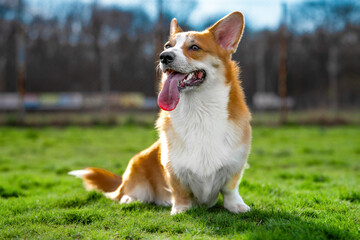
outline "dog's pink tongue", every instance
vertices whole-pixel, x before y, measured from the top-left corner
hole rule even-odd
[[[186,74],[176,73],[171,73],[167,78],[164,83],[161,91],[158,97],[158,104],[160,108],[167,111],[171,111],[175,109],[179,101],[180,95],[179,96],[178,86],[178,82],[184,78]]]

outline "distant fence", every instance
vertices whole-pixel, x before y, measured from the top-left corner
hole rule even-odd
[[[97,93],[78,93],[26,93],[24,99],[24,106],[25,110],[43,111],[60,110],[96,110],[104,108],[115,109],[130,109],[153,110],[157,109],[156,98],[154,97],[147,97],[143,94],[138,92],[126,92],[122,93],[114,92],[105,95]],[[17,93],[2,93],[0,96],[0,111],[16,111],[22,102]]]
[[[27,110],[39,110],[129,108],[146,109],[157,108],[154,95],[158,88],[159,71],[155,71],[160,52],[166,40],[171,19],[180,12],[183,17],[178,19],[183,29],[203,28],[212,24],[221,17],[209,12],[209,21],[194,26],[189,15],[197,9],[195,0],[179,1],[144,1],[133,8],[103,4],[99,1],[50,1],[0,0],[0,111]],[[344,110],[360,109],[360,1],[346,0],[342,1],[301,1],[289,4],[280,4],[282,8],[280,26],[275,29],[258,29],[248,24],[240,44],[232,59],[239,62],[243,87],[248,105],[253,109],[265,110],[290,109],[299,110],[328,109],[334,112]],[[238,1],[228,1],[232,8],[242,10],[248,19],[247,9],[258,9],[257,18],[261,19],[262,10],[279,4],[255,0],[245,4]],[[149,2],[158,10],[158,17],[153,19],[148,13],[145,2]],[[221,6],[225,3],[211,1],[212,6]],[[27,93],[24,99],[19,99],[15,92],[22,94]]]

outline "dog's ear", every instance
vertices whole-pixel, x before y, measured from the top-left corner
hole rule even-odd
[[[183,31],[180,26],[179,27],[176,19],[177,18],[173,18],[170,25],[170,35],[173,35],[180,32],[184,32]]]
[[[234,12],[226,16],[221,19],[208,29],[214,35],[217,42],[222,48],[230,52],[231,54],[235,52],[239,43],[244,30],[244,18],[242,12]]]

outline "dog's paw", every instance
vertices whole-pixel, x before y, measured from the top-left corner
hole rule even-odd
[[[237,203],[224,205],[225,208],[227,209],[231,212],[236,213],[242,213],[249,212],[251,209],[247,204],[243,203],[239,202],[241,203]]]
[[[190,209],[191,205],[187,205],[189,206],[173,206],[171,211],[171,215],[175,215],[186,211],[189,209]]]
[[[133,202],[137,201],[136,200],[136,199],[130,196],[126,195],[125,195],[121,198],[120,203],[121,204],[127,204]]]

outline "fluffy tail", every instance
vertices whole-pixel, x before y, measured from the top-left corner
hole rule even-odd
[[[122,180],[122,177],[103,169],[96,168],[90,167],[92,168],[88,168],[81,170],[77,170],[69,172],[68,174],[71,175],[84,179],[83,180],[84,185],[87,190],[91,190],[96,189],[102,191],[106,193],[115,191],[121,184]]]

